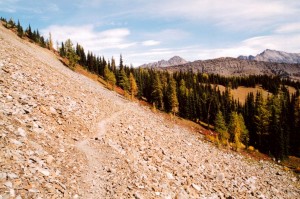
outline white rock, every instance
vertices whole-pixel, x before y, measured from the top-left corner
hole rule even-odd
[[[46,160],[48,164],[51,164],[53,162],[54,158],[52,155],[49,155]]]
[[[5,186],[9,188],[12,188],[13,184],[12,186],[12,182],[8,181],[4,183]]]
[[[12,101],[13,99],[13,97],[9,95],[6,97],[8,101]]]
[[[19,141],[14,139],[10,139],[11,143],[12,143],[18,146],[22,146],[23,144]]]
[[[133,130],[133,126],[131,125],[129,125],[128,128],[129,130]]]
[[[44,175],[47,176],[51,175],[50,174],[49,170],[41,168],[39,168],[38,171]]]
[[[79,197],[76,193],[73,197],[73,199],[78,199]]]
[[[23,137],[26,137],[26,133],[25,130],[20,127],[19,127],[17,131],[19,133],[17,134]]]
[[[57,115],[57,112],[55,108],[51,107],[50,106],[50,110],[49,108],[51,114],[56,115]]]
[[[18,178],[18,175],[14,173],[8,173],[7,175],[10,179],[14,179]]]
[[[7,176],[7,174],[3,172],[4,173],[0,173],[0,180],[5,179]]]
[[[177,194],[175,198],[180,199],[189,199],[189,197],[185,190],[181,188],[180,192]]]
[[[193,183],[192,182],[192,187],[198,191],[201,191],[201,187],[200,186]]]
[[[11,197],[15,197],[15,190],[14,189],[10,189],[10,195]]]
[[[175,179],[171,173],[167,172],[166,173],[167,177],[170,181],[171,180]]]
[[[40,191],[34,188],[32,188],[28,190],[29,192],[34,193],[38,193]]]
[[[19,195],[14,199],[21,199],[23,198]]]

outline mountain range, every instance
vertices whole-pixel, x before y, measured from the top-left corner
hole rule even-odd
[[[186,60],[178,56],[175,56],[173,57],[166,61],[167,60],[162,60],[155,62],[150,63],[141,65],[140,67],[146,67],[153,68],[162,67],[166,67],[178,65],[189,63]]]
[[[290,79],[300,81],[300,54],[292,53],[288,53],[280,51],[271,50],[267,49],[261,53],[256,56],[240,56],[237,58],[225,57],[213,59],[205,60],[196,60],[196,61],[179,64],[161,66],[157,64],[158,62],[146,65],[143,65],[143,67],[153,67],[159,70],[166,70],[171,72],[178,71],[187,71],[191,70],[196,72],[199,71],[204,73],[224,75],[225,76],[237,76],[260,75],[277,75],[281,77]]]
[[[251,56],[239,56],[238,59],[245,60],[251,60],[269,62],[280,63],[299,64],[300,62],[300,53],[289,53],[281,51],[266,49],[266,50],[259,54],[255,56],[249,55]]]

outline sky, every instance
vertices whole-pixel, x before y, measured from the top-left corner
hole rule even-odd
[[[0,16],[8,19],[12,17],[15,21],[19,19],[22,26],[26,28],[30,24],[33,29],[37,29],[48,39],[50,31],[54,43],[60,43],[70,38],[74,44],[78,43],[83,46],[86,51],[90,51],[109,60],[113,56],[117,61],[121,53],[125,64],[135,66],[156,61],[163,59],[167,60],[175,55],[180,56],[188,61],[201,60],[223,57],[236,57],[240,55],[256,55],[267,49],[271,49],[296,53],[300,53],[300,0],[294,0],[91,0],[87,1],[76,0],[0,0]]]

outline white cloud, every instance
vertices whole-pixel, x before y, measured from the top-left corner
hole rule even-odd
[[[162,42],[153,40],[148,40],[141,43],[143,44],[141,45],[146,46],[153,46],[158,45]]]
[[[287,20],[294,16],[295,20],[298,16],[299,10],[299,1],[295,0],[289,0],[289,4],[284,0],[242,0],[229,0],[225,1],[221,0],[186,0],[183,2],[180,0],[170,0],[160,1],[151,1],[147,7],[149,11],[156,14],[156,16],[162,16],[176,18],[184,18],[190,20],[190,21],[212,23],[227,28],[239,30],[249,29],[253,28],[270,26],[274,25],[274,22],[282,22],[283,20]]]
[[[300,23],[290,23],[282,25],[275,30],[276,33],[296,33],[296,32],[300,33]]]
[[[183,30],[177,29],[165,29],[160,31],[154,32],[146,33],[145,32],[144,37],[150,38],[154,38],[152,39],[158,41],[163,41],[164,43],[177,41],[181,40],[190,36],[191,35],[187,32]]]
[[[130,35],[130,31],[125,28],[105,30],[100,32],[96,31],[93,25],[77,26],[62,26],[54,25],[42,30],[43,35],[48,35],[49,32],[51,32],[53,40],[61,42],[66,40],[70,38],[74,43],[78,43],[82,45],[86,50],[95,51],[93,52],[98,53],[102,50],[107,49],[122,49],[127,48],[136,44],[135,42],[127,42],[126,37]]]

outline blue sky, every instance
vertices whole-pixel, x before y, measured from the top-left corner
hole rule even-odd
[[[0,0],[0,16],[7,18],[19,19],[22,25],[26,28],[30,22],[32,28],[38,28],[47,38],[50,31],[54,41],[62,42],[69,38],[75,43],[80,43],[85,49],[107,58],[114,56],[117,60],[122,53],[125,64],[137,66],[141,64],[169,58],[176,55],[180,56],[189,61],[229,56],[234,57],[241,55],[255,55],[268,48],[272,49],[300,53],[300,0],[294,0],[160,0],[91,0],[87,1],[77,0],[54,0],[50,1],[42,0]]]

